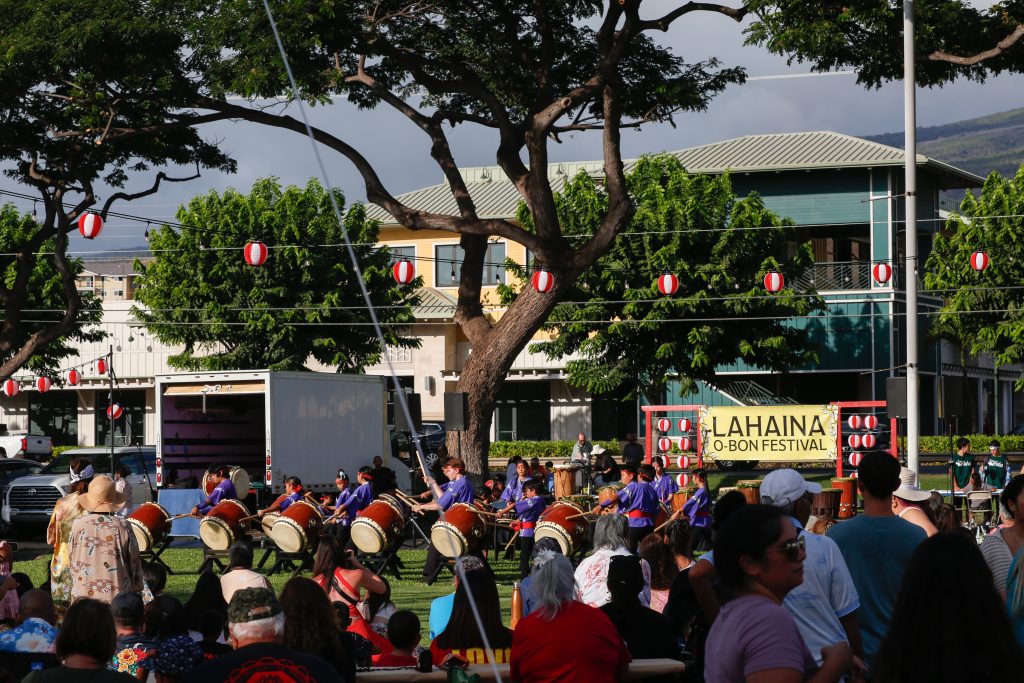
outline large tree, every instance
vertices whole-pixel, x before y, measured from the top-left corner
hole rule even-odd
[[[665,155],[641,159],[625,181],[635,209],[628,233],[577,280],[568,302],[556,307],[546,327],[553,335],[553,340],[532,345],[552,358],[579,355],[567,363],[569,382],[595,393],[621,392],[641,393],[652,403],[661,402],[668,380],[677,378],[684,393],[695,389],[697,380],[714,381],[718,366],[741,361],[753,367],[782,371],[817,359],[815,346],[805,332],[787,323],[786,317],[806,315],[824,306],[814,292],[789,287],[774,295],[763,289],[762,278],[767,271],[777,269],[793,284],[813,261],[809,244],[793,245],[794,230],[765,207],[758,195],[736,199],[728,176],[689,175],[674,156]],[[580,174],[555,197],[556,211],[567,235],[592,234],[595,220],[606,210],[607,197],[588,175]],[[672,297],[660,294],[657,279],[666,272],[678,277],[678,289]]]
[[[362,299],[355,273],[343,247],[342,226],[336,219],[328,192],[314,179],[305,188],[281,187],[275,178],[258,181],[247,196],[233,190],[196,197],[178,211],[179,227],[164,227],[149,237],[156,258],[147,265],[139,264],[136,297],[143,305],[132,310],[162,342],[184,345],[183,351],[168,358],[172,366],[192,370],[217,370],[263,368],[278,370],[305,370],[309,358],[340,371],[361,372],[365,366],[379,362],[382,351]],[[391,276],[388,249],[374,247],[378,237],[377,223],[366,220],[364,206],[356,205],[347,212],[344,226],[353,242],[365,283],[384,326],[388,347],[418,347],[420,341],[400,336],[398,325],[414,322],[410,305],[417,303],[413,293],[419,281],[400,288]],[[250,239],[268,246],[268,258],[259,268],[248,265],[243,258],[242,247]],[[334,190],[334,201],[344,208],[342,192]]]

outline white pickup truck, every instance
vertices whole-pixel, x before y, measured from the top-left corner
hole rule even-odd
[[[38,461],[45,461],[50,459],[52,452],[51,438],[47,436],[31,435],[24,431],[7,432],[6,427],[0,424],[0,458],[23,458]]]

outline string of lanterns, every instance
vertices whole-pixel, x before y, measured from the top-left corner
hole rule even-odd
[[[107,357],[102,356],[61,371],[62,380],[67,386],[74,387],[80,385],[83,377],[82,372],[78,368],[92,365],[97,375],[106,375],[109,367]],[[14,398],[20,393],[23,387],[21,381],[13,378],[7,378],[0,386],[0,390],[7,398]],[[38,393],[45,394],[53,388],[53,380],[50,376],[40,375],[32,380],[31,385]],[[116,408],[114,419],[118,419],[124,411],[115,403],[111,405]]]

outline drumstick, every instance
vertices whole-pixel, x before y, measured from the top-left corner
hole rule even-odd
[[[597,514],[593,512],[584,513],[573,515],[566,518],[566,521],[582,518],[585,518]]]
[[[169,517],[166,521],[171,521],[183,518],[192,516],[191,512],[187,513],[185,513]]]
[[[473,511],[479,515],[483,516],[498,517],[497,513],[485,511],[477,509]]]
[[[397,489],[394,492],[396,496],[400,498],[404,503],[411,505],[419,504],[419,502],[412,497],[405,493]]]
[[[259,515],[249,515],[251,516],[244,517],[238,520],[239,522],[243,522],[251,520],[260,517]]]
[[[511,538],[507,545],[505,546],[504,551],[508,551],[513,544],[520,533],[519,531],[516,531]]]

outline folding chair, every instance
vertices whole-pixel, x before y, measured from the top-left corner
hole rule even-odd
[[[987,533],[993,516],[993,493],[990,491],[969,491],[966,496],[965,515],[967,516],[966,523],[969,529],[975,530],[980,527]]]

